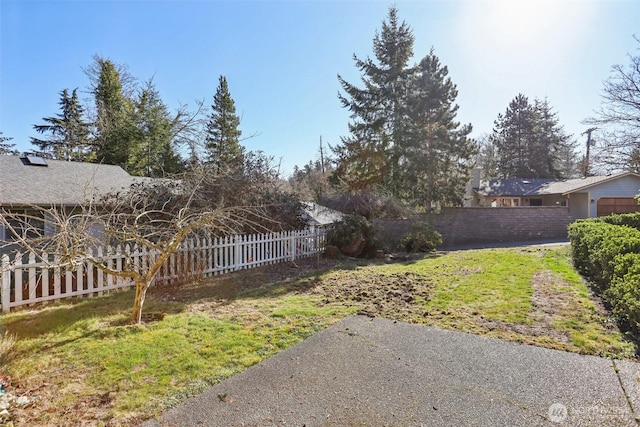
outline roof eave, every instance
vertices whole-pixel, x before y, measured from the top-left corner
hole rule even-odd
[[[572,193],[580,191],[590,187],[612,181],[612,180],[627,176],[634,176],[640,179],[640,174],[632,172],[628,172],[619,174],[615,175],[612,175],[603,180],[588,184],[582,186],[563,193],[561,195],[568,195]]]

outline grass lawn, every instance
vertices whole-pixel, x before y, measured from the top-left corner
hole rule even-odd
[[[108,297],[79,300],[23,310],[0,317],[0,327],[17,341],[4,355],[0,341],[0,375],[11,375],[13,394],[29,397],[28,405],[11,409],[10,416],[16,425],[136,425],[155,414],[349,316],[358,313],[457,330],[580,353],[626,358],[635,356],[635,344],[626,341],[597,298],[593,296],[570,264],[568,246],[475,250],[445,253],[400,263],[375,262],[367,264],[350,261],[322,261],[319,271],[315,260],[307,260],[297,268],[284,264],[231,274],[186,287],[154,289],[145,301],[146,324],[135,326],[127,325],[133,292],[121,292]]]

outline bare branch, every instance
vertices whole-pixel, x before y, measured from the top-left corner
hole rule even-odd
[[[170,256],[190,237],[211,237],[237,234],[249,231],[264,231],[287,227],[287,223],[278,221],[288,213],[294,218],[293,209],[299,207],[289,196],[278,191],[273,182],[273,173],[266,159],[258,156],[247,170],[236,176],[219,176],[204,168],[195,168],[180,180],[158,179],[141,180],[125,190],[87,199],[82,206],[70,208],[62,206],[41,207],[35,206],[0,209],[0,221],[10,238],[0,248],[32,252],[47,267],[72,267],[86,262],[113,276],[131,279],[135,282],[136,294],[131,322],[140,322],[145,295],[154,278]],[[133,263],[129,251],[142,251],[149,254],[149,263]],[[115,256],[123,260],[122,269],[112,268],[111,261]],[[100,246],[106,250],[98,256]],[[50,255],[57,261],[51,262]]]
[[[625,169],[640,172],[640,164],[638,160],[640,153],[640,53],[633,54],[629,53],[628,57],[629,63],[625,66],[619,64],[613,66],[610,77],[604,84],[602,95],[602,105],[596,112],[596,116],[585,120],[586,124],[596,125],[601,128],[598,136],[600,140],[599,148],[595,149],[595,160],[603,167],[609,169]],[[635,40],[640,44],[640,38],[634,36]]]

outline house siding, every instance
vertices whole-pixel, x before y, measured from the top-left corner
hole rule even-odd
[[[589,215],[589,192],[585,193],[573,193],[569,195],[569,211],[572,216],[576,218],[587,218]]]
[[[592,186],[588,189],[589,195],[589,217],[597,217],[597,202],[600,198],[607,197],[634,197],[640,193],[640,178],[633,176],[624,176],[617,179]],[[574,194],[571,195],[573,200]]]

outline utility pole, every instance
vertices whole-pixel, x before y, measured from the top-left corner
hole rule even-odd
[[[593,143],[591,137],[592,132],[596,130],[597,130],[596,126],[588,129],[580,135],[584,135],[587,134],[586,150],[586,154],[584,163],[583,168],[583,174],[585,177],[590,176],[589,172],[590,152],[590,147]]]
[[[321,166],[321,170],[323,177],[325,174],[325,170],[324,153],[323,149],[322,136],[320,136],[320,150]]]

